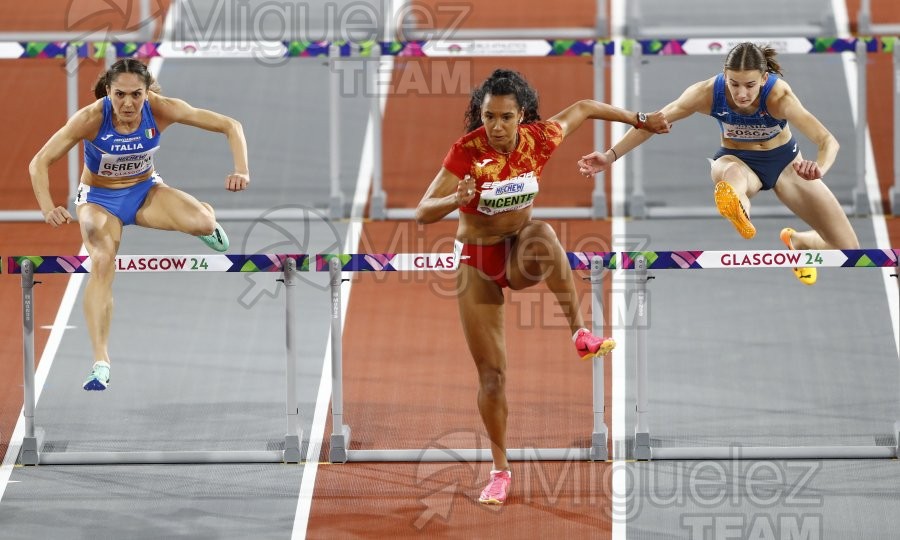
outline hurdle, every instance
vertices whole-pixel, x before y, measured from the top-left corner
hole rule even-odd
[[[88,256],[13,256],[8,258],[7,273],[20,274],[23,293],[23,353],[24,395],[23,414],[25,422],[25,432],[19,455],[19,463],[23,465],[141,464],[260,463],[301,463],[302,430],[299,426],[299,411],[296,388],[297,350],[293,329],[295,320],[294,305],[294,292],[298,279],[296,273],[307,261],[307,254],[216,254],[212,255],[175,255],[157,256],[145,255],[117,256],[115,266],[117,272],[279,272],[283,275],[279,281],[285,284],[286,379],[285,396],[286,432],[283,438],[284,449],[237,451],[226,450],[81,452],[49,451],[44,448],[42,429],[36,429],[34,419],[36,405],[34,347],[34,296],[35,274],[59,274],[90,273],[91,261]]]
[[[649,270],[725,269],[756,268],[830,267],[841,268],[895,268],[892,276],[900,280],[900,249],[861,249],[847,250],[788,251],[784,250],[760,251],[667,251],[621,252],[612,261],[612,267],[636,272],[637,321],[636,338],[636,418],[632,451],[635,460],[708,460],[819,459],[843,459],[876,458],[887,459],[900,457],[900,423],[894,423],[893,434],[895,438],[892,446],[878,445],[874,435],[872,446],[745,446],[713,447],[652,447],[649,420],[647,321],[649,316],[649,297],[647,293],[647,283],[656,277],[649,274]]]
[[[492,461],[491,452],[485,448],[451,449],[350,449],[352,429],[344,422],[343,395],[342,319],[341,315],[343,272],[427,271],[432,270],[454,270],[458,264],[456,257],[449,253],[406,253],[401,254],[318,254],[315,258],[315,271],[329,272],[331,297],[332,431],[330,438],[329,461],[333,463],[360,462],[451,462]],[[595,357],[592,361],[592,376],[593,424],[590,447],[576,448],[519,448],[506,450],[510,461],[604,461],[608,459],[608,431],[605,421],[603,358]],[[572,270],[589,270],[592,296],[592,330],[598,335],[602,334],[604,324],[602,296],[602,280],[604,271],[610,264],[613,254],[606,252],[568,252],[567,257]]]

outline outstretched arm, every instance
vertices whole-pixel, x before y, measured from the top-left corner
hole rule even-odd
[[[99,119],[91,105],[80,110],[69,119],[65,125],[56,132],[34,156],[29,165],[29,171],[34,193],[42,213],[46,222],[54,227],[71,222],[72,218],[65,206],[56,206],[51,198],[49,186],[49,170],[51,165],[67,153],[81,140],[89,137],[92,129],[95,133],[99,128]]]
[[[578,163],[579,171],[583,176],[590,177],[606,169],[609,165],[649,139],[654,134],[646,130],[641,130],[632,128],[617,142],[604,152],[596,151],[581,158]],[[697,83],[685,90],[679,98],[662,108],[659,113],[671,124],[698,112],[708,112],[711,106],[711,87],[712,79]]]
[[[564,137],[575,131],[587,119],[614,121],[628,124],[653,133],[667,133],[669,129],[669,122],[661,112],[647,113],[645,122],[639,122],[639,113],[616,107],[605,103],[592,100],[581,100],[568,107],[550,119],[559,123],[563,130]]]
[[[215,132],[223,133],[227,138],[233,158],[234,166],[233,173],[227,176],[225,184],[227,189],[231,191],[240,191],[245,189],[250,181],[247,146],[241,124],[236,120],[227,116],[208,110],[196,108],[182,100],[151,93],[150,98],[154,114],[165,123],[179,123]]]

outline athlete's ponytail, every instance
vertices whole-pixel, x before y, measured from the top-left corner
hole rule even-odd
[[[465,114],[466,132],[470,132],[482,126],[481,109],[485,95],[501,96],[510,95],[514,96],[518,104],[524,111],[524,116],[522,123],[530,123],[541,120],[538,111],[538,95],[535,89],[531,87],[520,73],[506,69],[496,69],[481,85],[472,91],[469,104]]]
[[[761,47],[749,42],[744,42],[737,45],[730,51],[726,57],[724,67],[727,70],[739,71],[756,70],[766,73],[770,73],[782,75],[782,71],[779,63],[775,58],[777,54],[776,50],[770,46]]]
[[[95,98],[99,99],[107,95],[107,89],[116,79],[121,73],[132,73],[137,75],[141,79],[148,90],[159,93],[161,88],[152,75],[145,64],[135,59],[127,58],[119,60],[112,65],[110,69],[101,74],[95,84],[94,91]]]

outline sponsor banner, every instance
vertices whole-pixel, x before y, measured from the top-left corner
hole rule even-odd
[[[405,253],[401,254],[316,254],[316,271],[329,271],[329,261],[336,258],[341,262],[341,270],[350,272],[381,271],[429,271],[454,270],[458,267],[454,253]]]
[[[553,48],[547,40],[483,40],[473,41],[469,40],[463,41],[436,40],[426,42],[422,48],[423,53],[430,57],[450,57],[454,56],[469,57],[515,57],[546,56],[550,54]]]
[[[841,267],[847,260],[847,256],[839,250],[801,251],[775,250],[771,251],[705,251],[696,259],[703,269],[713,268],[760,267],[772,268],[815,267]]]
[[[261,58],[281,58],[286,56],[288,49],[284,42],[276,41],[243,41],[239,42],[187,41],[160,42],[157,48],[159,55],[165,58],[248,58],[254,59]]]
[[[761,46],[771,46],[780,54],[805,54],[813,51],[813,44],[809,39],[797,37],[773,38],[750,38],[694,38],[686,39],[682,46],[683,54],[694,55],[723,55],[740,43],[748,41]]]
[[[116,272],[161,272],[184,271],[214,271],[221,272],[228,271],[234,263],[226,257],[212,255],[208,256],[116,256]],[[88,258],[84,263],[85,270],[90,271],[92,262]]]
[[[116,257],[115,268],[116,272],[260,272],[265,271],[274,272],[283,271],[284,261],[289,258],[297,260],[297,269],[303,269],[307,256],[302,254],[259,254],[245,255],[211,254],[209,255],[121,255]],[[18,274],[22,272],[21,266],[24,260],[29,260],[34,264],[34,273],[89,273],[91,269],[91,259],[87,256],[21,256],[9,257],[7,273]]]

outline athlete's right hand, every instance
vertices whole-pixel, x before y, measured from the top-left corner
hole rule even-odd
[[[474,179],[470,176],[466,174],[465,178],[458,182],[457,197],[457,201],[460,206],[468,204],[477,194],[476,184]]]
[[[594,175],[607,169],[614,160],[608,151],[606,152],[595,151],[590,154],[583,156],[578,162],[579,173],[586,177],[590,178]]]
[[[72,217],[65,207],[59,206],[44,214],[45,222],[55,227],[72,222]]]

